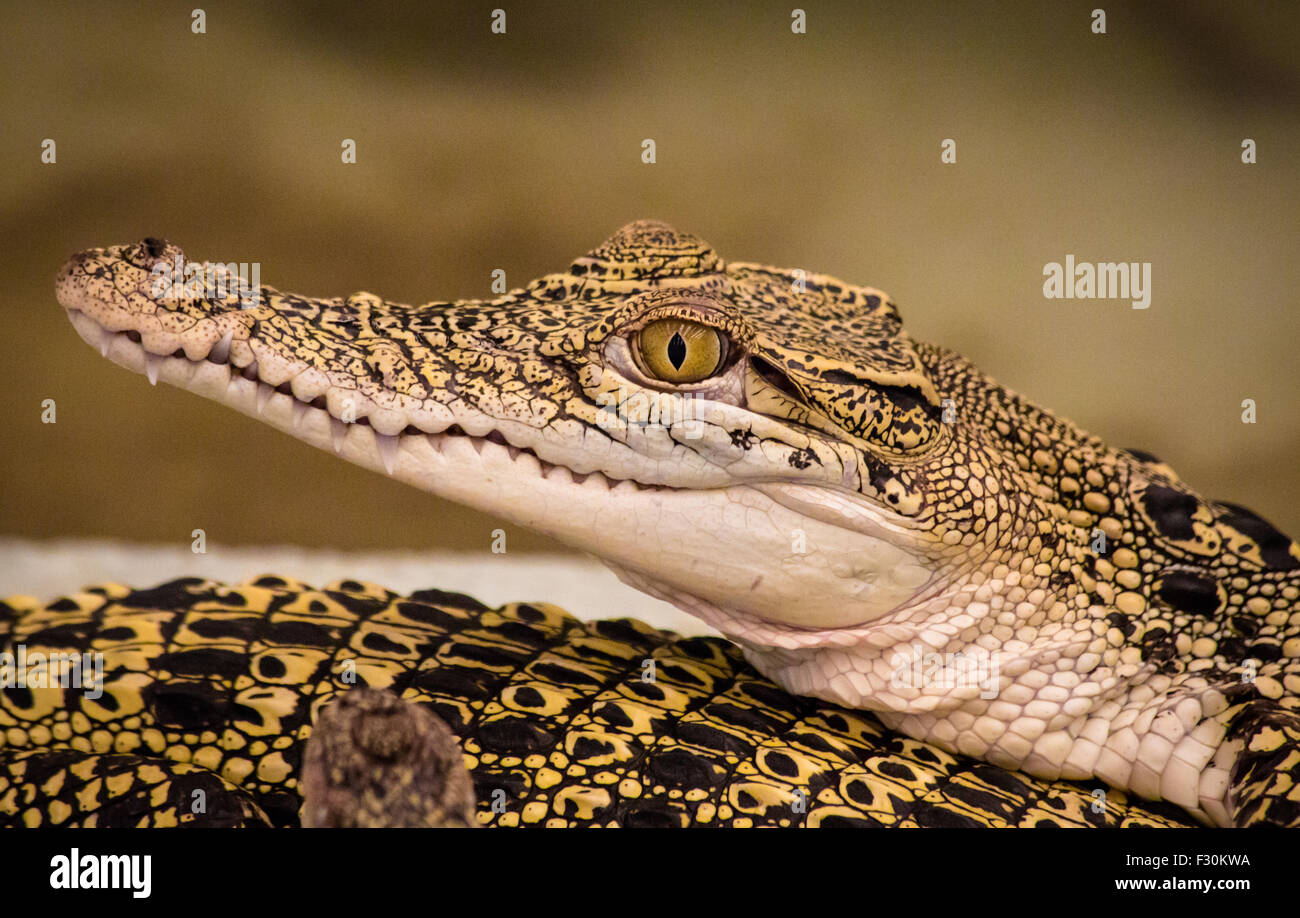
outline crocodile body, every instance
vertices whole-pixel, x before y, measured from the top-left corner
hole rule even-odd
[[[697,615],[735,642],[755,668],[794,694],[874,712],[887,727],[937,747],[1047,780],[1099,781],[1148,799],[1173,802],[1197,820],[1221,825],[1300,822],[1300,546],[1248,510],[1202,498],[1150,455],[1116,449],[998,385],[955,353],[910,339],[886,294],[814,273],[723,261],[707,244],[661,223],[632,224],[568,268],[496,299],[404,306],[365,293],[342,299],[309,299],[261,287],[251,293],[161,290],[153,282],[184,254],[161,240],[82,252],[58,276],[58,297],[82,337],[124,366],[223,402],[360,465],[552,535],[599,556],[629,583]]]
[[[734,645],[715,638],[679,638],[632,620],[581,623],[554,606],[519,604],[490,609],[462,595],[431,591],[402,596],[365,583],[339,582],[321,589],[270,577],[233,587],[191,578],[143,591],[110,585],[45,604],[0,606],[0,646],[33,652],[96,650],[105,654],[103,696],[92,701],[76,688],[42,687],[0,696],[7,747],[0,759],[0,825],[298,825],[305,749],[320,711],[364,685],[391,690],[437,714],[460,738],[482,825],[764,826],[821,825],[924,826],[1168,826],[1187,819],[1177,809],[1065,782],[1049,784],[888,732],[873,715],[790,695],[747,665]],[[194,791],[204,791],[204,812],[193,812]]]

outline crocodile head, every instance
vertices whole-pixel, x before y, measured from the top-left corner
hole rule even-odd
[[[953,448],[938,392],[886,295],[815,274],[723,261],[703,242],[658,222],[632,223],[562,272],[492,300],[400,305],[363,293],[343,299],[307,299],[266,288],[240,289],[233,266],[186,263],[180,249],[158,240],[83,252],[68,262],[58,278],[57,296],[82,336],[119,364],[228,404],[345,458],[438,494],[547,533],[604,559],[629,580],[731,631],[752,624],[760,632],[808,632],[862,625],[893,614],[938,585],[943,559],[952,553],[929,524],[937,496],[932,479]]]

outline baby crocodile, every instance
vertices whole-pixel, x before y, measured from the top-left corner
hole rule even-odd
[[[60,272],[56,294],[82,336],[116,363],[217,400],[368,468],[555,537],[603,558],[627,582],[702,618],[738,644],[754,667],[794,693],[875,712],[886,725],[920,741],[1045,779],[1099,780],[1149,799],[1171,801],[1200,821],[1224,825],[1300,823],[1300,546],[1249,510],[1201,498],[1153,456],[1116,449],[1003,388],[951,351],[911,340],[886,294],[811,272],[724,261],[703,241],[658,222],[631,223],[570,267],[492,300],[399,305],[367,293],[323,300],[228,284],[230,269],[204,263],[207,289],[165,285],[184,253],[160,239],[79,253]]]

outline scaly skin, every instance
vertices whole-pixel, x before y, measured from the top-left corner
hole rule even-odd
[[[951,351],[911,341],[886,295],[824,276],[721,260],[704,242],[654,222],[632,224],[572,266],[495,300],[402,306],[363,293],[344,299],[309,299],[262,288],[247,309],[236,298],[155,296],[150,271],[181,253],[159,240],[81,253],[64,266],[57,295],[83,337],[121,365],[214,398],[361,465],[547,533],[600,556],[628,582],[702,617],[740,645],[756,668],[793,692],[877,712],[884,723],[912,737],[1046,779],[1101,780],[1221,825],[1300,822],[1300,547],[1247,510],[1202,499],[1150,456],[1115,449],[997,385]],[[685,318],[723,334],[730,356],[708,379],[677,387],[650,377],[636,353],[638,330],[661,317]],[[655,425],[636,424],[638,404],[688,395],[691,415]],[[961,654],[986,666],[980,681],[937,677],[928,654]]]
[[[376,745],[339,736],[348,719],[370,737],[390,732],[356,707],[378,689],[400,696],[405,706],[434,714],[458,735],[477,800],[477,823],[488,826],[992,826],[1168,826],[1186,823],[1178,808],[1067,782],[1048,783],[942,750],[889,731],[872,715],[788,694],[748,666],[736,646],[718,638],[682,638],[630,620],[583,623],[545,604],[511,604],[492,610],[463,595],[431,590],[402,596],[373,585],[342,581],[321,588],[270,576],[234,586],[187,578],[142,591],[111,584],[43,604],[29,599],[0,603],[0,652],[98,651],[104,658],[103,694],[97,699],[78,688],[44,685],[0,694],[0,826],[200,826],[451,823],[474,801],[449,770],[453,748],[434,734],[423,748],[435,755],[421,766],[420,745],[396,753],[375,781],[362,778],[374,748],[357,767],[352,753]],[[341,764],[343,773],[331,776],[325,759]]]

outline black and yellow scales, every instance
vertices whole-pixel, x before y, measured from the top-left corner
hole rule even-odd
[[[300,584],[177,585],[137,594],[116,587],[9,614],[10,638],[103,650],[116,680],[106,707],[63,691],[0,693],[9,781],[0,810],[33,822],[108,819],[114,799],[128,821],[182,819],[172,802],[189,781],[222,788],[230,820],[294,821],[299,746],[354,656],[358,681],[428,701],[462,739],[475,776],[480,820],[501,823],[823,824],[847,820],[891,825],[1169,822],[1176,817],[1214,825],[1300,825],[1300,546],[1251,511],[1202,498],[1153,456],[1117,449],[1000,386],[955,352],[912,340],[886,294],[813,272],[722,260],[705,242],[659,222],[629,225],[566,269],[493,299],[402,306],[367,293],[321,300],[236,284],[231,266],[186,261],[179,248],[157,239],[79,253],[62,268],[56,294],[80,335],[115,363],[219,401],[366,468],[546,533],[600,557],[628,583],[704,619],[730,640],[677,639],[625,621],[582,625],[547,606],[486,609],[434,593],[403,598],[361,585],[313,594]],[[387,754],[370,729],[326,739],[346,755]],[[382,787],[338,799],[382,811]],[[655,659],[654,681],[641,682],[645,659]]]
[[[0,700],[6,746],[0,755],[0,824],[83,826],[297,825],[302,803],[299,780],[311,725],[322,708],[362,686],[382,687],[434,711],[460,738],[482,825],[807,826],[1168,826],[1188,823],[1177,808],[1065,781],[1051,784],[891,733],[873,715],[790,695],[747,665],[734,645],[716,638],[682,638],[629,619],[582,623],[553,605],[513,604],[492,610],[463,595],[428,590],[404,597],[369,584],[344,581],[319,590],[274,576],[234,587],[190,578],[143,591],[110,585],[45,604],[0,606],[5,650],[21,643],[31,652],[101,652],[105,659],[103,696],[91,701],[79,687],[8,690]]]

